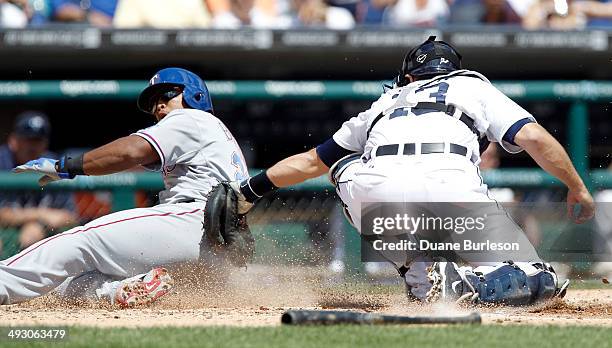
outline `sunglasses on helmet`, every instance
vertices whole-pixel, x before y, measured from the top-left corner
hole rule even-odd
[[[183,88],[176,86],[165,89],[161,89],[150,98],[149,105],[149,109],[153,114],[155,111],[155,109],[160,100],[166,102],[178,96],[183,92]]]

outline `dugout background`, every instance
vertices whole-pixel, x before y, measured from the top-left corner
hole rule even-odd
[[[492,80],[612,80],[611,34],[603,31],[555,32],[528,32],[486,27],[487,33],[461,28],[448,28],[442,31],[357,30],[346,32],[319,30],[269,31],[265,30],[193,31],[68,29],[8,30],[0,31],[0,80],[148,80],[157,69],[167,66],[181,66],[194,71],[209,80],[392,80],[407,50],[432,33],[456,46],[464,57],[464,66],[482,73]],[[333,134],[344,120],[367,108],[371,102],[362,100],[221,100],[212,95],[216,114],[224,120],[243,146],[250,167],[267,167],[285,156],[313,147]],[[153,120],[136,109],[134,99],[81,100],[76,98],[60,100],[0,100],[0,140],[4,140],[10,129],[14,116],[26,109],[40,109],[48,113],[54,129],[51,140],[51,150],[94,147],[152,124]],[[603,168],[609,166],[610,140],[609,103],[589,103],[591,168]],[[521,103],[564,144],[567,137],[566,120],[569,104],[561,102],[540,101]],[[502,152],[503,166],[529,167],[535,164],[523,154],[511,157]]]

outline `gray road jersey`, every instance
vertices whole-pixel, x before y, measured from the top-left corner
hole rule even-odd
[[[160,203],[174,203],[190,200],[203,201],[209,190],[220,181],[233,180],[240,180],[248,176],[248,172],[243,155],[233,136],[222,122],[210,113],[193,109],[180,109],[171,112],[154,126],[140,130],[133,134],[141,137],[148,141],[157,152],[161,162],[145,167],[150,170],[161,171],[163,174],[165,190],[161,191],[159,195]]]

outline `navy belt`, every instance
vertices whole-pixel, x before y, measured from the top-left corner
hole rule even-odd
[[[401,144],[395,144],[383,145],[378,147],[375,152],[376,156],[397,155],[416,155],[416,145],[413,143],[407,143],[403,145],[403,153],[398,153]],[[446,153],[445,150],[445,143],[421,143],[421,149],[420,154]],[[463,156],[467,156],[467,148],[464,146],[452,143],[450,143],[449,149],[449,153],[456,154]]]

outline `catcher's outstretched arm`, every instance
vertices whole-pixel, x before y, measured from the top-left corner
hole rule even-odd
[[[280,187],[285,187],[297,184],[309,179],[317,177],[326,173],[329,168],[322,162],[314,148],[309,151],[292,156],[282,160],[270,168],[266,171],[267,175],[275,186]]]
[[[244,213],[250,209],[250,204],[254,202],[267,193],[275,190],[280,187],[285,187],[300,183],[308,179],[317,177],[324,174],[329,168],[322,162],[317,153],[316,148],[309,151],[292,156],[282,160],[267,170],[259,174],[249,178],[240,183],[239,187],[234,188],[240,192],[238,205],[241,213]]]
[[[536,123],[528,123],[517,133],[514,139],[515,143],[522,147],[536,162],[543,169],[563,182],[568,187],[567,204],[567,212],[569,217],[573,218],[575,222],[582,223],[593,217],[595,208],[592,198],[566,152],[560,143],[547,131],[543,127]],[[576,217],[573,213],[575,204],[581,204],[581,209],[580,214]]]

